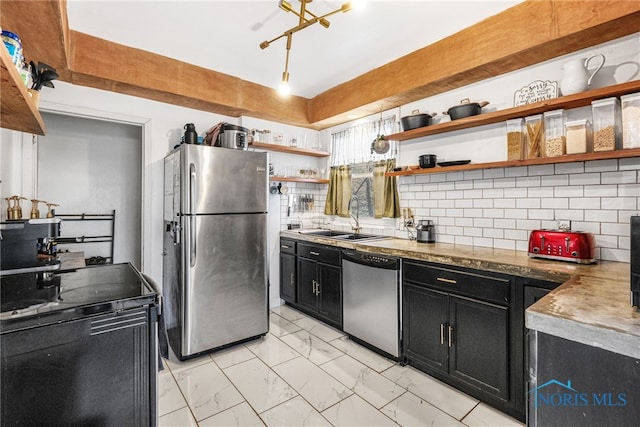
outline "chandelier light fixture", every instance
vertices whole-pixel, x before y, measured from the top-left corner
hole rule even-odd
[[[282,38],[286,38],[286,51],[285,68],[282,77],[282,81],[278,90],[283,95],[287,95],[290,93],[288,68],[292,39],[293,34],[308,27],[318,23],[325,28],[329,28],[330,23],[326,18],[339,12],[346,12],[352,9],[352,2],[346,2],[339,8],[323,15],[319,16],[313,13],[307,9],[308,4],[313,0],[299,0],[300,4],[300,11],[294,10],[291,4],[284,0],[279,0],[279,7],[286,12],[290,12],[294,14],[299,18],[298,25],[295,26],[285,31],[280,35],[271,40],[262,42],[259,47],[264,50],[274,42]]]

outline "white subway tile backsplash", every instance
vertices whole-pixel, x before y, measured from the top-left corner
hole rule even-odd
[[[555,173],[555,169],[554,164],[549,164],[547,165],[535,165],[529,166],[528,171],[528,175],[530,176],[541,175],[552,175]]]
[[[621,197],[636,197],[640,196],[640,184],[619,184],[618,187],[618,196]]]
[[[527,196],[530,197],[553,197],[554,195],[554,191],[552,187],[531,187],[527,188]]]
[[[640,170],[640,158],[636,157],[632,158],[627,158],[619,159],[619,170]]]
[[[510,177],[527,176],[528,172],[528,167],[526,166],[521,166],[519,167],[514,167],[505,169],[504,177]]]
[[[520,219],[516,221],[516,227],[517,229],[521,229],[530,230],[543,228],[541,226],[541,221],[539,220],[530,220]]]
[[[534,209],[538,208],[539,209],[541,205],[541,199],[537,198],[523,198],[521,199],[517,199],[516,202],[516,208],[519,209]]]
[[[585,162],[584,167],[585,172],[597,172],[614,171],[618,170],[618,159],[607,159],[603,160],[589,161]]]
[[[600,204],[601,198],[589,198],[583,197],[585,198],[569,198],[569,209],[600,209]]]
[[[617,172],[606,172],[602,173],[602,184],[633,184],[637,183],[637,171],[619,171]]]
[[[492,207],[499,208],[515,208],[516,206],[516,199],[510,198],[505,198],[501,199],[498,199],[494,200],[494,206]]]
[[[526,219],[528,218],[528,214],[527,209],[504,209],[504,217],[506,218],[521,219]]]
[[[400,177],[399,190],[403,207],[412,207],[418,219],[429,218],[435,221],[438,242],[527,251],[530,230],[542,228],[556,228],[558,219],[572,220],[572,229],[593,233],[597,240],[599,259],[629,262],[629,216],[640,215],[640,158],[579,162],[430,174]],[[322,215],[326,188],[313,184],[293,184],[289,186],[292,192],[316,194],[315,212],[302,215],[303,222],[310,222],[313,215]],[[407,230],[397,230],[395,225],[383,229],[400,238],[408,238]],[[286,228],[287,198],[282,196],[280,205],[282,216],[281,225]],[[341,220],[327,217],[338,224]]]
[[[541,176],[541,185],[544,186],[556,187],[559,186],[565,186],[569,185],[569,175],[553,175],[549,176]]]
[[[496,178],[503,178],[505,169],[501,168],[497,168],[495,169],[487,169],[483,170],[483,176],[485,179]]]
[[[580,185],[574,186],[559,186],[554,188],[554,197],[583,197],[584,193],[584,187]]]
[[[557,197],[553,198],[541,198],[541,208],[546,209],[568,209],[569,203],[569,199],[565,197]]]
[[[555,217],[555,211],[551,209],[543,210],[545,209],[529,209],[528,212],[528,218],[530,219],[549,220],[553,220]]]
[[[628,225],[624,224],[612,223],[601,223],[601,234],[606,235],[625,236],[629,235],[630,230]]]
[[[573,186],[574,185],[578,186],[581,185],[597,185],[601,183],[601,173],[582,173],[584,174],[576,173],[578,174],[573,174],[569,176],[569,184]]]
[[[588,209],[584,209],[584,221],[593,222],[607,222],[618,223],[618,210],[600,210],[596,209],[594,210]]]
[[[590,185],[584,187],[584,197],[614,197],[618,195],[618,185]]]
[[[584,172],[584,162],[576,162],[574,163],[559,163],[555,164],[555,175],[570,174],[576,174]]]

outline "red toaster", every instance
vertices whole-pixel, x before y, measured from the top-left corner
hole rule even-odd
[[[576,231],[552,230],[541,229],[531,231],[529,238],[528,256],[534,257],[566,261],[587,264],[596,262],[595,255],[595,241],[594,237],[591,233]]]

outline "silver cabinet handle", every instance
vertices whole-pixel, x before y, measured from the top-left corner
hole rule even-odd
[[[311,251],[310,250],[310,254],[315,256],[319,256],[320,254],[319,252]]]
[[[452,345],[453,327],[454,326],[449,325],[448,328],[448,346],[451,347]]]
[[[281,245],[281,248],[285,249],[289,249],[291,247],[288,245]]]
[[[445,326],[442,322],[440,325],[440,344],[443,345],[444,343],[444,332]]]
[[[439,281],[454,284],[458,283],[457,282],[456,280],[450,279],[439,277],[437,277],[436,280]]]
[[[316,282],[316,296],[319,296],[320,294],[320,283],[318,282]]]

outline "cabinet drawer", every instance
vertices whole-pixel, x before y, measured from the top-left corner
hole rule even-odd
[[[292,240],[281,239],[280,242],[280,253],[296,254],[296,242]]]
[[[298,243],[297,248],[297,255],[303,257],[329,264],[340,265],[340,251],[339,249],[326,246],[311,245],[302,243]]]
[[[508,304],[510,300],[512,279],[508,276],[495,275],[478,270],[465,271],[443,266],[428,265],[409,262],[404,261],[404,280],[412,283],[424,285],[433,288],[461,295],[501,304]]]

